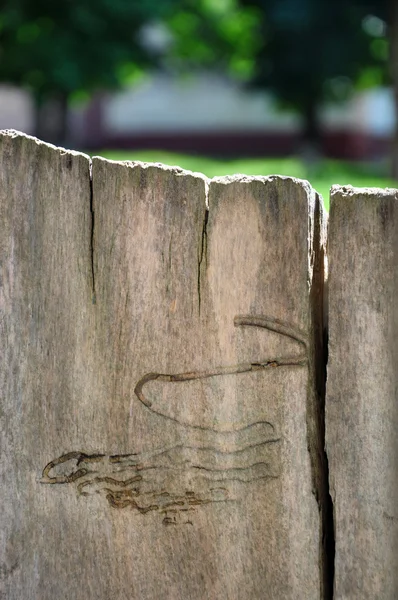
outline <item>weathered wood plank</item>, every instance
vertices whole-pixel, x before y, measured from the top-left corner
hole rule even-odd
[[[0,312],[1,365],[0,374],[1,412],[0,493],[0,597],[9,600],[80,597],[80,580],[85,568],[84,552],[91,546],[85,543],[79,547],[81,526],[87,519],[87,508],[79,505],[76,498],[69,498],[61,490],[53,489],[53,493],[39,483],[43,466],[55,455],[80,445],[82,438],[90,438],[90,422],[95,410],[91,389],[93,354],[90,350],[92,279],[90,242],[91,232],[89,158],[81,154],[65,152],[22,135],[8,131],[0,133]]]
[[[335,569],[335,599],[381,599],[392,600],[398,597],[398,379],[398,260],[398,190],[364,190],[334,186],[331,197],[329,244],[329,353],[326,414],[327,448],[330,468],[330,487],[334,505],[336,546]]]
[[[320,518],[325,492],[322,477],[322,414],[318,351],[321,346],[321,321],[323,216],[315,195],[307,184],[286,178],[243,178],[213,180],[160,165],[124,164],[93,159],[91,196],[88,157],[63,152],[28,138],[2,135],[0,150],[1,185],[2,343],[4,350],[1,391],[4,410],[1,503],[5,507],[0,546],[4,596],[8,599],[108,598],[129,599],[273,598],[316,599],[324,595],[323,525]],[[14,178],[19,165],[23,176]]]
[[[230,522],[230,528],[237,532],[237,538],[246,539],[246,553],[239,546],[224,550],[232,576],[224,584],[231,599],[240,580],[247,582],[250,597],[260,598],[266,589],[270,598],[317,598],[324,594],[324,558],[320,538],[321,526],[316,494],[323,503],[324,492],[318,459],[322,447],[318,429],[321,407],[315,389],[315,346],[322,343],[316,330],[321,317],[313,312],[314,305],[322,306],[322,244],[324,240],[323,215],[311,188],[302,182],[281,177],[253,178],[238,176],[211,181],[209,198],[210,210],[207,231],[207,261],[203,276],[206,305],[205,322],[209,339],[214,330],[213,362],[261,364],[266,367],[225,380],[218,395],[222,402],[218,410],[241,425],[264,420],[272,426],[272,438],[277,440],[270,454],[262,455],[262,446],[258,446],[254,461],[264,461],[271,466],[270,477],[254,481],[236,491],[239,498],[243,498]],[[266,430],[250,438],[253,445],[266,439]],[[250,524],[250,534],[243,529]],[[204,354],[210,350],[204,345]]]
[[[195,598],[235,598],[237,588],[242,598],[262,598],[266,588],[272,598],[318,598],[320,593],[319,509],[313,493],[314,477],[307,445],[312,443],[308,430],[315,406],[311,405],[313,354],[309,251],[311,201],[309,189],[289,179],[210,182],[208,217],[205,204],[206,180],[158,166],[113,164],[93,159],[97,316],[97,330],[105,392],[102,411],[107,411],[107,439],[100,449],[105,455],[138,453],[128,468],[135,493],[120,487],[107,501],[120,509],[109,513],[120,554],[134,548],[114,584],[119,596],[127,595],[133,581],[139,585],[140,597]],[[107,464],[102,469],[109,475],[113,472]],[[155,553],[151,540],[157,540]]]

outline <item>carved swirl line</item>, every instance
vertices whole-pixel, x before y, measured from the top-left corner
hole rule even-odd
[[[265,452],[267,444],[273,445],[280,440],[274,438],[231,451],[208,447],[176,445],[168,449],[161,448],[154,452],[113,456],[101,454],[88,454],[81,452],[69,452],[49,462],[43,470],[41,484],[75,484],[79,496],[99,494],[105,497],[111,507],[122,509],[129,507],[143,514],[154,511],[164,512],[193,510],[198,506],[216,502],[228,502],[237,500],[241,492],[233,484],[240,485],[262,480],[271,480],[278,477],[271,454]],[[262,446],[263,457],[257,455],[257,449]],[[218,482],[225,487],[214,487]],[[256,452],[256,457],[251,454],[253,448]]]
[[[282,439],[275,435],[275,425],[265,420],[260,420],[236,429],[224,430],[185,423],[156,409],[145,395],[143,389],[148,382],[156,380],[169,383],[185,382],[219,376],[244,373],[278,367],[301,367],[307,364],[307,338],[303,332],[287,323],[273,318],[255,315],[237,315],[234,320],[234,325],[240,327],[248,326],[264,328],[289,338],[301,345],[301,351],[295,355],[261,360],[255,362],[214,368],[209,370],[180,373],[148,373],[139,380],[135,387],[134,392],[140,402],[151,412],[189,428],[207,432],[205,439],[201,433],[200,445],[182,443],[138,453],[108,455],[104,454],[89,454],[77,451],[67,453],[49,462],[42,471],[41,484],[75,484],[79,495],[84,496],[94,493],[103,494],[112,508],[132,508],[143,514],[153,511],[165,513],[164,525],[176,524],[174,513],[194,510],[196,506],[217,502],[234,502],[239,492],[235,486],[261,480],[276,479],[279,475],[274,463],[275,447]],[[227,487],[213,488],[215,483],[223,484]]]
[[[99,470],[95,468],[89,469],[86,463],[107,463],[111,466],[116,463],[128,470],[133,469],[137,474],[136,476],[127,480],[122,484],[120,480],[108,476],[101,478],[95,478],[97,482],[115,483],[123,485],[133,483],[142,479],[138,473],[156,468],[165,469],[172,468],[165,465],[150,465],[144,466],[144,462],[156,458],[158,459],[165,455],[166,457],[175,451],[185,451],[190,450],[205,454],[209,453],[217,456],[234,458],[235,456],[266,445],[278,443],[281,438],[270,438],[265,440],[239,448],[233,450],[227,449],[227,450],[209,446],[192,446],[181,444],[176,444],[168,448],[161,448],[148,453],[136,454],[117,455],[117,461],[115,456],[108,456],[104,454],[89,455],[81,452],[69,452],[49,462],[43,470],[42,474],[41,483],[52,484],[72,483],[79,479],[88,475],[95,475]],[[51,471],[58,466],[76,459],[76,468],[84,463],[84,467],[71,472],[67,475],[51,475]],[[192,468],[200,468],[200,466],[192,465]],[[243,468],[249,468],[253,464]]]
[[[293,356],[269,358],[250,363],[244,363],[230,366],[218,367],[209,370],[170,374],[152,372],[144,375],[137,383],[134,389],[134,393],[140,402],[153,413],[191,429],[196,429],[204,431],[212,431],[219,434],[235,432],[241,432],[256,424],[265,424],[273,427],[271,423],[262,420],[234,430],[224,431],[216,428],[182,422],[178,418],[167,414],[153,407],[153,403],[146,397],[143,391],[144,386],[151,381],[159,381],[169,383],[175,383],[191,381],[226,375],[238,374],[278,367],[302,367],[308,364],[307,349],[308,339],[304,332],[288,323],[272,317],[257,315],[237,315],[234,319],[234,326],[248,326],[264,328],[296,341],[303,347],[302,353]]]

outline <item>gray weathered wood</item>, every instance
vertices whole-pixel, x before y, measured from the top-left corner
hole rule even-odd
[[[39,483],[43,466],[57,453],[82,445],[90,447],[90,424],[96,412],[91,376],[95,378],[90,339],[92,334],[92,277],[90,244],[91,232],[89,158],[81,154],[65,152],[14,132],[2,132],[0,136],[0,351],[1,357],[0,380],[1,409],[0,492],[0,596],[2,600],[74,598],[87,597],[80,592],[85,570],[93,559],[88,552],[101,543],[85,507],[75,498],[52,486],[44,486]],[[80,535],[82,530],[95,541],[92,545]],[[93,579],[91,598],[98,583]]]
[[[329,353],[326,413],[327,448],[330,468],[330,487],[334,504],[336,545],[335,568],[335,599],[375,599],[392,600],[398,597],[398,321],[398,254],[398,190],[364,190],[334,186],[332,190],[329,239]]]
[[[321,321],[323,217],[318,201],[308,184],[287,178],[244,178],[208,180],[201,176],[158,165],[113,163],[93,158],[91,195],[88,157],[62,152],[29,138],[4,134],[0,139],[2,297],[1,344],[5,349],[2,361],[2,457],[0,564],[4,599],[11,600],[100,599],[286,599],[317,599],[323,596],[324,565],[321,513],[325,492],[322,471],[322,408],[317,392]]]

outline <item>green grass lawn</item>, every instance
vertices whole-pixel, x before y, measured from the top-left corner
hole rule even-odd
[[[260,158],[224,160],[214,159],[209,157],[171,153],[164,151],[147,150],[141,151],[104,151],[97,154],[113,160],[138,160],[146,162],[159,162],[169,165],[176,165],[185,169],[203,173],[207,176],[211,177],[241,173],[248,175],[266,175],[277,174],[291,176],[309,180],[314,188],[323,196],[326,208],[329,208],[329,195],[330,187],[334,184],[346,185],[350,184],[356,187],[398,187],[398,183],[383,176],[381,169],[374,166],[333,160],[323,160],[309,171],[304,162],[297,158]]]

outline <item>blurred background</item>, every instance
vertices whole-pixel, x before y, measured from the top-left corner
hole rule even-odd
[[[213,176],[238,172],[262,175],[278,173],[308,178],[326,198],[331,183],[360,185],[395,186],[398,178],[398,0],[59,0],[3,0],[0,10],[0,128],[15,128],[55,144],[117,159],[149,160],[175,164]]]

